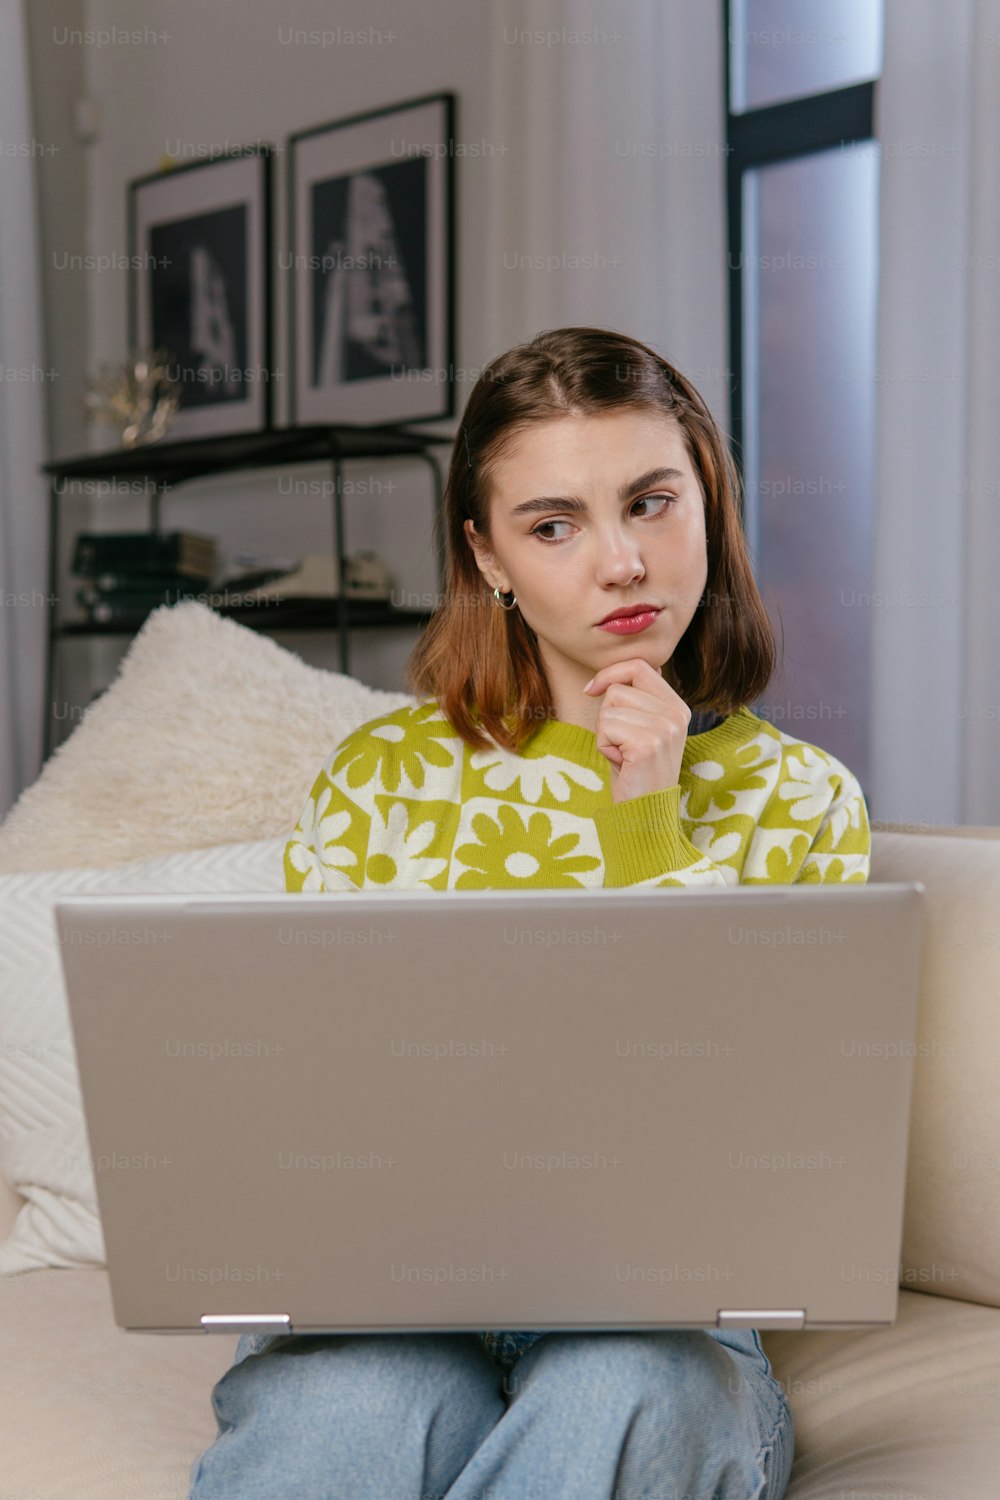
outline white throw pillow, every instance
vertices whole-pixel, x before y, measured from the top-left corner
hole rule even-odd
[[[109,689],[87,709],[75,731],[52,753],[34,784],[24,790],[0,828],[0,871],[107,867],[181,850],[274,837],[294,827],[316,777],[335,746],[354,729],[373,718],[420,700],[410,694],[372,688],[351,676],[315,668],[262,634],[226,619],[195,599],[154,610],[131,644]]]
[[[0,1174],[25,1198],[8,1239],[0,1244],[0,1277],[44,1267],[74,1267],[106,1264],[105,1255],[52,907],[63,896],[113,893],[284,892],[282,855],[292,824],[282,836],[195,850],[127,864],[114,869],[78,869],[0,875]]]

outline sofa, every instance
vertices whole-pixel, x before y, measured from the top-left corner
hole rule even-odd
[[[247,891],[284,888],[280,853],[332,745],[360,723],[414,699],[309,666],[293,653],[193,600],[156,610],[133,640],[115,676],[0,824],[0,1500],[178,1500],[187,1495],[192,1462],[217,1434],[209,1394],[236,1352],[235,1335],[171,1336],[128,1333],[114,1325],[95,1190],[95,1165],[88,1156],[50,910],[58,895],[111,891]],[[878,1330],[763,1332],[764,1346],[796,1416],[796,1449],[788,1500],[989,1500],[1000,1489],[1000,828],[873,823],[871,881],[922,881],[926,915],[907,1176],[897,1321]]]

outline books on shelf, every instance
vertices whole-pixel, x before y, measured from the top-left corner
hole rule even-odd
[[[84,603],[123,592],[139,591],[150,595],[179,591],[192,592],[208,582],[188,574],[178,572],[142,573],[127,571],[103,571],[84,578],[75,593],[79,602]]]
[[[279,577],[251,588],[244,587],[241,599],[248,604],[276,604],[286,601],[326,601],[338,598],[338,584],[335,557],[330,553],[310,553],[303,556],[296,567]],[[345,595],[352,599],[367,599],[388,602],[391,592],[391,578],[383,562],[371,551],[362,551],[344,558]]]
[[[85,611],[89,620],[98,623],[113,623],[127,621],[146,614],[162,604],[173,604],[186,597],[194,597],[200,588],[197,582],[188,579],[179,585],[145,588],[140,587],[120,588],[105,592],[87,584],[77,586],[75,598]]]
[[[123,622],[148,614],[151,609],[189,597],[210,584],[216,568],[216,537],[204,533],[177,530],[167,533],[143,532],[82,532],[76,537],[72,565],[73,575],[82,580],[74,594],[89,621],[102,624]]]
[[[216,538],[212,535],[180,530],[165,533],[141,532],[121,532],[109,533],[81,532],[76,538],[71,572],[78,577],[93,580],[102,574],[126,575],[130,577],[157,576],[176,574],[203,581],[212,580],[216,565]]]
[[[193,551],[192,534],[177,532],[158,537],[147,533],[80,534],[75,551],[74,570],[81,579],[74,595],[90,623],[123,624],[135,621],[159,606],[194,597],[214,608],[260,610],[285,607],[299,617],[302,611],[320,611],[339,597],[336,560],[330,552],[306,554],[297,558],[267,558],[241,554],[235,559],[244,563],[243,570],[213,583],[208,551]],[[348,599],[390,603],[392,579],[384,563],[372,550],[364,550],[343,559],[345,594]],[[193,537],[197,543],[210,542],[213,564],[215,552],[214,538]]]

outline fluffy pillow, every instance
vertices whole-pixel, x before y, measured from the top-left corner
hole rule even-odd
[[[0,1174],[25,1198],[8,1239],[0,1245],[0,1275],[6,1276],[42,1267],[104,1266],[105,1255],[52,907],[64,895],[284,891],[282,859],[287,833],[276,838],[230,844],[126,864],[116,869],[79,869],[0,876]]]
[[[294,828],[315,778],[334,746],[349,732],[374,717],[419,700],[410,694],[372,688],[350,676],[315,668],[261,634],[225,618],[193,599],[153,611],[131,644],[109,689],[87,709],[74,733],[52,753],[34,784],[25,789],[0,827],[0,871],[107,867],[181,850],[273,837]]]
[[[997,1063],[1000,1056],[1000,839],[914,835],[873,830],[871,881],[921,881],[926,888],[923,963],[916,1046],[900,1281],[901,1287],[1000,1307],[1000,1093],[997,1086]]]

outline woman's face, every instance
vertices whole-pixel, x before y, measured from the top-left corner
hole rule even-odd
[[[610,413],[566,416],[537,423],[518,435],[497,470],[490,498],[491,547],[488,551],[470,519],[464,526],[487,584],[516,593],[518,609],[535,634],[554,700],[569,705],[581,696],[582,684],[603,666],[637,656],[658,670],[668,661],[695,614],[708,574],[704,497],[677,421],[663,413],[624,409]],[[660,611],[644,629],[624,635],[599,627],[609,612],[648,603]]]

